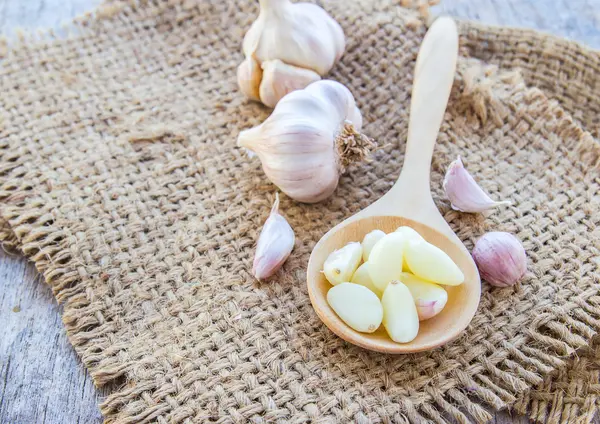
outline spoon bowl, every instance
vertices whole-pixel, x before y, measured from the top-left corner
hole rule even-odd
[[[443,218],[435,205],[430,192],[430,169],[433,150],[446,107],[454,77],[458,48],[458,35],[455,22],[450,18],[442,17],[434,22],[424,38],[417,59],[411,101],[411,110],[405,160],[399,179],[388,193],[368,207],[334,227],[322,237],[313,250],[308,264],[307,279],[308,290],[312,305],[320,318],[334,333],[349,342],[367,349],[388,353],[412,353],[436,348],[456,338],[467,326],[476,312],[480,298],[480,280],[478,271],[471,255]],[[382,325],[373,333],[361,333],[352,329],[341,320],[327,302],[327,292],[332,287],[322,272],[324,263],[330,253],[350,242],[361,242],[366,234],[377,228],[387,233],[395,231],[399,226],[409,226],[416,230],[424,239],[446,252],[466,276],[463,284],[451,287],[445,286],[448,293],[448,300],[444,309],[436,316],[420,322],[418,336],[409,343],[400,344],[391,340]]]
[[[371,350],[388,353],[410,353],[432,349],[456,338],[472,319],[479,303],[480,283],[477,269],[470,255],[465,255],[464,246],[445,234],[423,223],[399,216],[368,216],[340,224],[321,239],[312,252],[307,273],[309,294],[313,307],[322,321],[338,336],[351,343]],[[347,326],[337,315],[329,305],[326,299],[328,290],[332,287],[321,271],[328,255],[333,251],[342,247],[352,241],[361,241],[367,233],[375,229],[379,229],[387,233],[394,232],[399,226],[409,226],[416,230],[427,241],[444,250],[459,267],[465,276],[465,282],[458,286],[445,286],[448,293],[448,300],[444,309],[435,317],[420,322],[419,333],[411,343],[401,344],[391,341],[382,324],[375,333],[360,333]]]

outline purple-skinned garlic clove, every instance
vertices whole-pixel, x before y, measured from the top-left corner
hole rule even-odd
[[[255,255],[253,265],[252,273],[259,281],[268,278],[280,268],[289,256],[294,246],[295,240],[295,236],[293,230],[287,221],[279,212],[279,195],[276,193],[276,199],[271,210],[271,212],[264,225],[259,236]]]
[[[451,163],[446,173],[443,183],[443,187],[453,209],[461,212],[478,213],[503,205],[510,205],[510,201],[494,201],[485,193],[465,168],[459,156],[455,161]]]
[[[514,236],[505,232],[488,232],[478,240],[472,253],[472,255],[478,267],[482,279],[494,286],[499,287],[508,287],[517,283],[524,275],[527,269],[527,260],[524,248],[518,239]]]

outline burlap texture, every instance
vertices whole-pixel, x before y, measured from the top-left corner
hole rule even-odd
[[[365,133],[388,147],[375,153],[373,162],[351,167],[332,199],[317,205],[300,205],[283,196],[281,209],[298,235],[295,250],[281,272],[269,283],[257,283],[249,273],[256,237],[270,209],[275,189],[264,177],[259,164],[234,147],[238,131],[263,121],[269,110],[243,99],[235,84],[235,68],[242,59],[239,42],[258,10],[253,2],[187,1],[111,3],[102,8],[97,17],[81,21],[67,40],[25,40],[7,51],[0,68],[0,215],[7,224],[0,233],[32,259],[65,307],[63,319],[70,339],[96,383],[119,385],[100,407],[108,423],[166,422],[485,422],[490,416],[483,406],[529,408],[534,418],[554,417],[555,422],[586,421],[595,410],[597,388],[593,383],[598,348],[588,345],[600,328],[598,167],[600,150],[591,132],[597,130],[599,55],[574,44],[526,31],[497,29],[461,23],[462,56],[453,93],[434,155],[431,178],[435,199],[446,219],[470,249],[478,236],[489,230],[514,232],[523,242],[530,258],[527,278],[514,288],[499,290],[484,284],[480,309],[470,326],[458,340],[430,353],[391,357],[350,346],[335,336],[316,318],[305,288],[305,268],[312,246],[329,227],[370,204],[393,184],[402,163],[414,62],[425,28],[414,14],[387,0],[325,1],[323,6],[339,20],[348,35],[348,50],[331,75],[352,90],[365,117]],[[513,200],[513,206],[474,216],[452,211],[440,188],[445,168],[458,154],[493,198]],[[580,359],[569,359],[577,349],[586,349]]]

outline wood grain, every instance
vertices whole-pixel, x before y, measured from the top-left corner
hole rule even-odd
[[[101,418],[97,405],[104,393],[95,389],[89,377],[68,342],[60,317],[61,310],[33,266],[24,259],[0,252],[0,325],[2,329],[0,340],[0,423],[87,423],[101,423]],[[441,5],[435,7],[434,11],[491,24],[530,27],[582,42],[594,48],[600,48],[600,0],[443,0]],[[101,0],[0,0],[0,34],[11,36],[17,29],[52,28],[57,29],[73,17],[93,8]],[[495,414],[492,424],[527,423],[527,418],[502,411]]]

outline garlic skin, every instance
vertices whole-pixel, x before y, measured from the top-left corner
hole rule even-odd
[[[268,107],[274,108],[278,101],[287,94],[293,91],[304,88],[311,83],[321,79],[319,75],[313,71],[286,64],[279,60],[263,61],[262,68],[262,78],[259,89],[259,99]]]
[[[451,163],[446,173],[443,183],[443,187],[450,202],[452,209],[463,212],[478,213],[503,205],[510,205],[510,201],[493,201],[481,188],[465,168],[459,156],[455,161]]]
[[[258,62],[249,56],[238,66],[237,73],[238,85],[245,96],[252,100],[260,101],[260,96],[259,89],[263,74],[262,69]]]
[[[299,73],[287,73],[288,88],[303,88],[311,82],[325,75],[341,57],[345,48],[345,37],[341,27],[322,7],[309,3],[293,3],[289,0],[260,0],[260,13],[244,37],[242,48],[246,59],[251,58],[266,70],[264,64],[269,61],[278,60],[289,66],[299,69],[313,72],[311,81]],[[238,82],[244,94],[255,93],[257,89],[247,90],[249,82],[261,79],[259,69],[242,64],[247,70],[252,69],[254,73],[238,72]],[[263,98],[261,92],[258,100],[255,96],[247,96],[252,99],[261,101],[268,106],[274,106],[281,97],[277,96],[278,91],[274,90],[269,98]]]
[[[360,132],[362,125],[362,117],[349,90],[341,84],[330,80],[322,80],[313,83],[304,89],[291,92],[278,103],[273,112],[263,123],[255,127],[241,132],[238,138],[238,145],[256,153],[262,162],[263,169],[268,178],[286,194],[297,201],[311,203],[322,201],[331,195],[337,186],[340,175],[350,163],[363,159],[376,144]]]
[[[253,265],[252,273],[259,281],[268,278],[280,268],[289,256],[294,246],[295,240],[295,236],[291,227],[285,218],[279,214],[279,196],[277,192],[275,202],[259,236],[255,255]]]
[[[497,287],[508,287],[517,283],[524,275],[527,269],[527,260],[526,253],[523,246],[517,238],[510,234],[505,232],[488,232],[478,240],[472,253],[472,255],[478,267],[481,277],[490,284]]]

